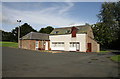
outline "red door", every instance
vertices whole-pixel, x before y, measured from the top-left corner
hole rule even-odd
[[[87,52],[91,52],[92,50],[92,48],[91,43],[88,43],[88,47]]]

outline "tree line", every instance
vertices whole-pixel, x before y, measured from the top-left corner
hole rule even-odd
[[[104,48],[113,49],[119,49],[120,51],[120,45],[119,47],[120,43],[120,1],[118,2],[106,2],[101,5],[100,13],[97,16],[99,20],[97,23],[92,25],[92,27],[95,39],[100,45],[100,47]],[[2,31],[2,40],[5,41],[10,41],[17,42],[18,28],[17,26],[15,29],[14,29],[10,32],[6,32]],[[32,31],[35,32],[37,32],[36,30],[31,27],[33,26],[31,26],[26,23],[24,23],[21,27],[20,25],[21,31],[20,37],[21,37]],[[41,33],[45,33],[49,34],[54,28],[52,26],[48,26],[45,28],[41,28],[38,32]],[[87,22],[86,25],[89,25]]]
[[[24,24],[20,26],[20,38],[29,33],[29,32],[33,32],[44,33],[50,34],[50,33],[54,28],[51,26],[47,26],[46,28],[42,28],[38,31],[32,28],[32,26],[31,26],[26,23],[24,23]],[[0,30],[2,33],[2,41],[7,41],[14,42],[18,42],[18,27],[14,27],[16,28],[11,30],[13,31],[9,32],[6,32],[2,30]]]

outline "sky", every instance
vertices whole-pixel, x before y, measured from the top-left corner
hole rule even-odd
[[[71,24],[84,25],[85,23],[94,24],[98,21],[98,17],[96,15],[100,13],[101,5],[104,2],[2,2],[2,5],[0,3],[0,6],[2,6],[2,25],[2,30],[6,31],[10,31],[16,27],[18,27],[17,19],[23,21],[19,24],[22,25],[25,23],[27,23],[32,26],[35,30],[39,31],[41,27],[42,28],[43,28],[47,26],[51,26],[55,28],[66,27],[70,26]]]

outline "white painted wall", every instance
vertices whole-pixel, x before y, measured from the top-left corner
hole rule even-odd
[[[69,47],[69,51],[76,51],[76,47]]]
[[[52,50],[64,50],[64,47],[52,47]]]
[[[86,52],[86,34],[76,34],[76,37],[72,38],[71,35],[72,34],[68,34],[64,35],[51,35],[49,36],[50,42],[50,46],[51,50],[60,50],[58,49],[68,51],[70,50],[70,42],[79,42],[80,44],[80,51],[85,52]],[[52,42],[64,42],[64,48],[57,48],[53,47]]]

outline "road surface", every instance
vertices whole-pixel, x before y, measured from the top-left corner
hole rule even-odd
[[[74,52],[60,53],[53,53],[55,54],[49,53],[41,52],[30,50],[21,49],[15,48],[3,47],[2,49],[2,53],[3,61],[2,59],[3,73],[3,77],[118,77],[118,63],[113,62],[113,61],[108,57],[113,56],[115,55],[111,53],[102,54],[94,53],[78,53]]]

